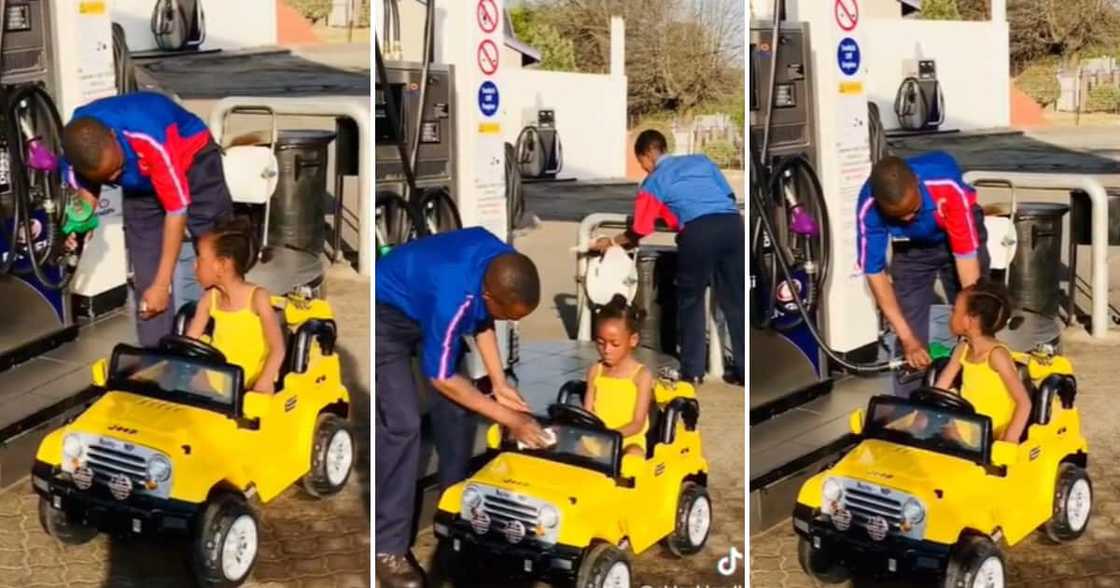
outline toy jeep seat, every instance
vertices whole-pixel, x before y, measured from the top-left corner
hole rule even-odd
[[[647,458],[652,458],[657,443],[669,444],[673,442],[677,424],[682,418],[687,430],[693,430],[698,420],[699,406],[695,398],[675,397],[665,402],[663,406],[658,403],[656,398],[650,404],[646,436]],[[581,406],[587,390],[587,383],[583,380],[571,380],[562,385],[558,393],[557,403]]]
[[[333,320],[312,319],[306,320],[296,328],[288,322],[283,308],[273,306],[285,336],[285,358],[281,366],[276,386],[277,392],[283,388],[285,376],[290,373],[304,373],[308,366],[312,341],[318,342],[324,355],[329,355],[333,353],[337,335],[337,328]],[[197,302],[190,302],[183,305],[176,314],[172,333],[184,336],[197,307]],[[205,335],[212,336],[215,321],[210,318],[204,331]]]

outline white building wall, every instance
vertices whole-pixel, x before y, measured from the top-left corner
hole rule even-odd
[[[894,101],[899,86],[905,77],[904,67],[906,60],[934,59],[945,100],[946,119],[942,129],[976,130],[1010,126],[1009,30],[1006,22],[927,21],[904,19],[869,19],[864,24],[862,58],[867,69],[867,94],[879,107],[885,128],[889,130],[900,128],[894,112]],[[817,65],[835,68],[835,55],[817,53],[829,63]]]
[[[202,0],[205,17],[206,40],[202,47],[206,49],[236,49],[275,45],[277,40],[276,0]],[[135,52],[157,49],[150,23],[155,0],[112,0],[112,19],[124,28],[130,49]]]
[[[618,76],[543,71],[530,69],[515,69],[507,72],[501,99],[507,122],[503,129],[504,140],[513,144],[524,125],[523,112],[528,109],[550,108],[555,110],[557,130],[562,143],[564,165],[559,177],[575,177],[581,180],[624,178],[626,170],[627,136],[626,118],[627,78]]]

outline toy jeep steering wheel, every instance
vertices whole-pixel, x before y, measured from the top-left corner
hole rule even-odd
[[[548,410],[550,418],[556,421],[577,426],[581,426],[594,429],[607,429],[606,425],[599,417],[582,407],[569,404],[552,404]]]
[[[167,335],[160,340],[159,346],[162,350],[169,351],[180,354],[187,357],[226,363],[226,356],[219,350],[211,345],[199,340],[190,337],[179,335]]]
[[[919,402],[925,402],[943,408],[971,413],[976,411],[970,402],[954,392],[940,388],[929,386],[923,386],[911,394],[912,399]]]

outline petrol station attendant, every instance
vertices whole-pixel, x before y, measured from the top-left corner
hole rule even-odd
[[[641,239],[655,232],[655,221],[661,220],[678,233],[676,240],[678,247],[677,286],[682,378],[695,383],[701,382],[706,371],[706,325],[704,293],[711,284],[730,333],[735,362],[731,378],[740,383],[744,381],[745,236],[742,217],[737,208],[734,192],[716,165],[705,155],[669,156],[666,138],[659,132],[651,129],[638,134],[634,148],[639,164],[648,175],[641,184],[635,203],[632,223],[628,230],[612,238],[599,238],[590,249],[601,252],[616,244],[628,248],[636,247]]]
[[[930,152],[913,158],[884,157],[874,166],[870,177],[861,190],[857,205],[857,239],[859,267],[866,277],[877,305],[897,336],[895,353],[903,355],[911,366],[923,369],[929,366],[930,310],[935,301],[934,284],[940,278],[949,305],[953,304],[959,291],[989,273],[989,260],[984,216],[974,189],[964,182],[960,168],[952,156],[943,152]],[[895,380],[895,394],[907,396],[920,382],[904,385]],[[887,272],[887,246],[891,247],[890,276]]]
[[[199,299],[201,292],[193,273],[194,248],[181,246],[187,234],[197,237],[209,232],[217,223],[232,214],[232,202],[223,172],[221,152],[203,121],[165,96],[145,91],[99,99],[75,110],[72,120],[63,130],[64,158],[59,166],[62,178],[96,209],[102,185],[118,185],[123,191],[123,218],[125,241],[137,308],[139,343],[151,347],[172,331],[175,310],[186,303]]]
[[[519,320],[537,308],[540,295],[539,275],[533,262],[483,228],[474,227],[419,239],[402,245],[375,262],[376,458],[375,502],[376,574],[378,585],[389,587],[421,587],[422,574],[408,555],[419,464],[421,413],[418,388],[413,376],[412,360],[419,348],[421,373],[439,393],[430,399],[429,410],[438,459],[441,490],[466,478],[473,445],[476,422],[463,408],[507,427],[514,438],[533,447],[545,446],[542,430],[518,392],[506,381],[493,320]],[[471,381],[457,373],[464,336],[473,336],[493,387],[493,397],[484,395]]]

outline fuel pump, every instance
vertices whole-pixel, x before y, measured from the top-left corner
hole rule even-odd
[[[555,123],[555,111],[551,109],[541,109],[533,108],[525,113],[526,124],[519,134],[515,146],[520,172],[523,177],[538,179],[555,178],[563,167],[563,154],[562,145]]]
[[[65,186],[58,172],[63,115],[87,100],[116,93],[111,25],[107,2],[62,3],[43,0],[0,1],[0,190],[0,297],[5,301],[0,318],[5,327],[0,334],[0,369],[6,369],[76,337],[77,325],[72,308],[72,282],[81,272],[81,261],[86,244],[85,234],[101,224],[102,215],[110,213],[112,207],[97,214]],[[114,260],[123,270],[124,250],[100,249],[97,254],[101,261]]]

